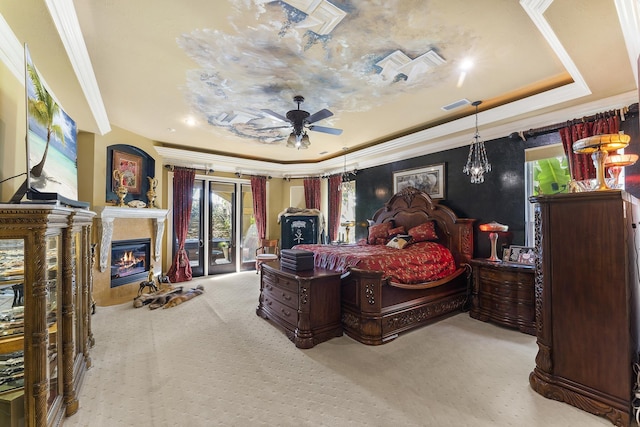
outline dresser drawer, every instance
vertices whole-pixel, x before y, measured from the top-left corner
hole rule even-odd
[[[294,309],[298,309],[298,295],[297,291],[293,291],[287,288],[287,286],[278,286],[268,279],[263,282],[263,294],[267,297],[271,298],[278,301],[283,304]]]
[[[503,282],[516,283],[522,280],[521,276],[518,272],[505,270],[499,270],[488,268],[483,268],[478,270],[479,276],[482,281],[490,281]]]
[[[496,297],[512,298],[512,299],[527,303],[534,304],[533,286],[532,284],[508,282],[495,280],[486,280],[486,279],[482,281],[481,280],[479,288],[481,293],[486,293]]]
[[[490,313],[490,316],[496,320],[504,319],[505,320],[510,319],[516,321],[534,322],[535,318],[535,311],[533,305],[523,303],[510,300],[500,300],[484,295],[480,295],[480,306],[481,310]]]
[[[292,278],[287,277],[282,275],[276,274],[270,270],[265,270],[264,272],[263,281],[264,285],[269,284],[274,287],[276,287],[287,291],[296,294],[298,293],[298,281]]]
[[[266,293],[264,293],[263,296],[262,304],[268,311],[274,315],[278,316],[286,324],[282,325],[289,329],[295,330],[297,326],[298,318],[297,310],[285,304],[284,304],[273,298]]]

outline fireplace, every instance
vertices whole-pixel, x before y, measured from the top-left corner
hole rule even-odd
[[[137,239],[113,241],[111,247],[111,278],[110,287],[112,288],[126,284],[140,281],[147,280],[150,268],[151,259],[150,255],[151,239],[147,238]]]

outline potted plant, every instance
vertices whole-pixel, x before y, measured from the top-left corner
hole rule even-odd
[[[219,242],[218,246],[223,252],[224,258],[228,260],[229,260],[229,243],[225,241],[220,241],[222,242]]]

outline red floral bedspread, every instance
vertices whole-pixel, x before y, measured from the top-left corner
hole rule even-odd
[[[417,242],[409,245],[402,249],[391,248],[384,245],[331,245],[309,244],[295,245],[295,249],[308,250],[314,252],[315,266],[341,272],[345,272],[350,267],[355,267],[366,270],[381,271],[393,281],[406,284],[413,284],[441,279],[455,272],[456,268],[453,256],[447,248],[440,244],[433,242]]]

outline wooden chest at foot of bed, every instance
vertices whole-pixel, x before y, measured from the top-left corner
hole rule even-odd
[[[299,348],[310,348],[319,343],[334,337],[342,335],[340,293],[340,273],[318,268],[306,271],[294,271],[282,268],[278,262],[263,264],[261,272],[259,305],[256,310],[257,315],[270,320],[282,327],[291,341]]]

